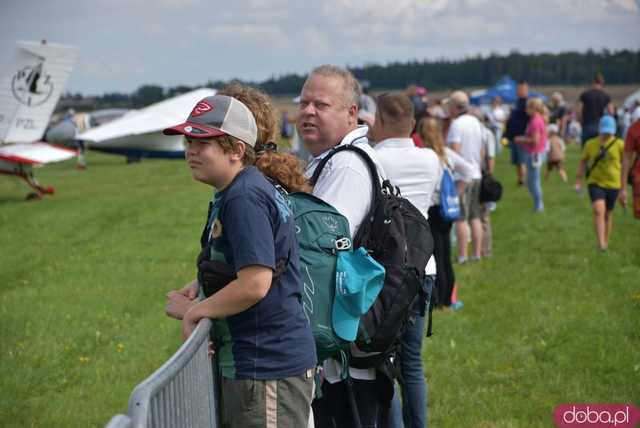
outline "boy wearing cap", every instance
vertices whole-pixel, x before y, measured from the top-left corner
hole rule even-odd
[[[616,128],[616,121],[612,116],[606,115],[599,120],[599,136],[586,141],[582,154],[576,181],[576,189],[580,190],[583,176],[585,175],[593,210],[594,223],[599,249],[604,252],[607,248],[612,228],[612,214],[621,184],[621,161],[623,156],[624,142],[615,136]]]
[[[298,268],[298,252],[293,215],[281,195],[254,166],[257,129],[254,117],[246,106],[234,98],[220,95],[201,100],[194,108],[186,122],[164,130],[167,135],[183,134],[186,138],[186,159],[195,179],[210,185],[216,190],[201,241],[203,249],[201,258],[230,265],[236,277],[217,292],[209,293],[200,292],[204,299],[193,305],[185,303],[189,308],[183,316],[183,339],[190,335],[200,319],[207,317],[215,321],[215,347],[221,373],[221,420],[224,427],[306,426],[309,416],[313,385],[313,369],[316,364],[315,343],[302,309]]]

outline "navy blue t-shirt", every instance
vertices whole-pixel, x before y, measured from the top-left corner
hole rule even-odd
[[[251,166],[244,169],[225,190],[216,193],[207,233],[212,244],[211,258],[224,261],[232,266],[236,272],[245,267],[253,265],[265,266],[275,270],[277,265],[284,266],[284,270],[280,276],[274,278],[266,297],[256,304],[239,314],[215,321],[216,350],[223,377],[235,379],[252,379],[271,380],[300,375],[316,364],[315,344],[309,325],[303,313],[301,299],[301,282],[298,265],[299,260],[293,215],[286,201],[255,167]]]

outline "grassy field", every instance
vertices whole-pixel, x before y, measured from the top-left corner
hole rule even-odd
[[[15,179],[0,179],[0,427],[70,427],[103,426],[114,413],[125,412],[129,395],[134,386],[164,362],[179,346],[179,324],[163,315],[164,294],[193,278],[198,239],[210,194],[207,187],[193,182],[183,161],[145,161],[127,166],[122,158],[89,153],[89,170],[76,172],[71,161],[39,170],[41,182],[57,186],[57,194],[38,202],[23,201],[27,189]],[[494,215],[494,257],[478,263],[456,267],[464,308],[458,312],[435,312],[434,336],[425,343],[425,367],[429,382],[431,427],[518,427],[551,426],[554,406],[569,402],[640,402],[640,223],[617,207],[610,251],[597,253],[587,195],[578,195],[556,175],[544,184],[546,213],[535,216],[526,189],[515,187],[515,177],[506,152],[498,159],[497,174],[505,186],[505,196]],[[571,146],[568,160],[569,177],[575,176],[577,150]]]

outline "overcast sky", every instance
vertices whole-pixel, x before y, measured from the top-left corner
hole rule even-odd
[[[16,40],[46,40],[80,47],[80,58],[68,82],[67,90],[88,95],[114,91],[129,92],[147,82],[167,87],[180,84],[195,85],[211,80],[236,78],[258,81],[291,72],[306,73],[314,66],[325,63],[359,66],[369,63],[447,58],[452,59],[493,52],[504,54],[516,49],[522,52],[551,52],[593,49],[640,49],[640,0],[373,0],[369,1],[341,0],[247,0],[0,0],[0,63],[10,56]]]

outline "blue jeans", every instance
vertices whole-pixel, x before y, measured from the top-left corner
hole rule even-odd
[[[412,320],[415,316],[415,322],[409,324],[401,339],[400,367],[403,380],[401,386],[403,401],[402,410],[397,389],[392,401],[389,422],[389,428],[422,428],[427,426],[427,382],[424,373],[421,355],[425,316],[421,316],[419,308],[413,308],[412,313]],[[434,281],[434,277],[428,275],[425,281],[425,288],[430,296]],[[430,303],[428,300],[426,304],[427,312]]]
[[[544,159],[544,154],[540,153],[536,154],[532,154],[527,152],[525,158],[527,169],[527,187],[534,200],[534,211],[544,211],[543,195],[540,177],[540,172]]]

